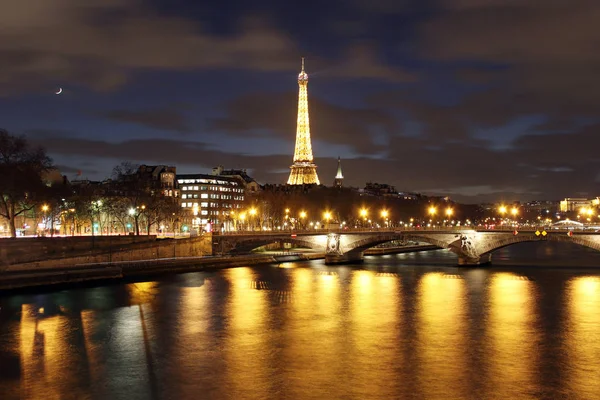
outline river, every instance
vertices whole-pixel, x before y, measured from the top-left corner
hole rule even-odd
[[[456,269],[456,257],[443,250],[407,254],[367,257],[363,265],[324,267],[322,260],[164,276],[150,281],[11,294],[0,296],[0,399],[406,399],[600,399],[600,269],[580,267],[600,266],[600,254],[566,243],[522,243],[495,252],[492,267]]]

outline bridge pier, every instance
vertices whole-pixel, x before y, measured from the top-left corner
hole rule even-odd
[[[358,253],[333,254],[326,254],[324,260],[326,265],[346,264],[361,263],[364,261],[364,252]]]
[[[459,267],[460,266],[467,266],[484,265],[488,265],[492,263],[491,253],[488,253],[475,258],[464,256],[459,255],[458,260]]]

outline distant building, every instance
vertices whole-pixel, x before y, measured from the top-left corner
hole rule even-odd
[[[380,197],[397,197],[398,192],[394,186],[387,184],[374,183],[368,182],[365,187],[363,191],[364,194]]]
[[[597,198],[593,200],[589,200],[585,198],[566,198],[560,202],[560,211],[563,212],[577,211],[583,208],[597,206],[599,202]]]
[[[178,197],[178,193],[176,189],[175,181],[176,175],[176,167],[172,166],[158,165],[154,166],[144,165],[140,165],[138,169],[136,178],[147,184],[147,187],[153,190],[160,190],[163,195],[171,197]]]
[[[247,174],[246,169],[234,169],[226,170],[221,166],[217,166],[212,169],[212,175],[218,176],[222,176],[238,178],[241,182],[246,190],[246,194],[252,194],[258,192],[260,189],[260,185],[251,177]]]
[[[245,198],[245,189],[239,178],[204,174],[185,174],[175,176],[180,193],[180,205],[184,213],[184,224],[190,224],[192,229],[203,230],[209,223],[212,230],[230,230],[234,224],[232,215],[242,208]]]
[[[337,171],[336,175],[334,179],[334,187],[341,188],[343,185],[343,181],[344,177],[343,176],[340,157],[338,157],[338,164]]]

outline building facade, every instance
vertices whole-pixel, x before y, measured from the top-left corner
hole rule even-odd
[[[177,185],[180,192],[180,206],[183,212],[183,224],[191,231],[229,231],[233,229],[233,217],[243,206],[245,198],[245,190],[243,184],[238,178],[201,174],[183,174],[176,177]]]

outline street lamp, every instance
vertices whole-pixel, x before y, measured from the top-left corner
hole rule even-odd
[[[363,219],[365,226],[366,224],[367,217],[368,215],[368,210],[364,207],[359,210],[359,214]]]
[[[303,210],[302,210],[299,215],[300,218],[302,223],[302,228],[305,229],[305,220],[307,216],[307,213]]]
[[[332,217],[332,216],[331,212],[327,211],[325,211],[323,215],[324,218],[327,224],[327,229],[329,229],[329,223]]]
[[[436,215],[437,211],[437,208],[433,205],[428,208],[428,213],[432,219]]]
[[[518,209],[516,207],[512,207],[511,212],[512,215],[515,220],[518,214]]]
[[[388,210],[385,209],[381,211],[381,216],[385,224],[387,228],[389,224],[388,218],[389,216],[389,214]]]

